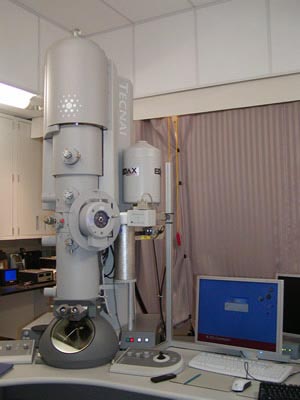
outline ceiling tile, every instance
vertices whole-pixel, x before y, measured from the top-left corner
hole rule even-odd
[[[192,8],[191,3],[187,0],[123,0],[105,0],[105,3],[111,6],[129,19],[133,22],[137,22],[141,21],[184,10]]]
[[[199,7],[203,6],[216,4],[230,1],[232,0],[190,0],[190,1],[194,6]]]
[[[70,31],[76,28],[80,28],[83,34],[88,34],[105,31],[111,29],[115,29],[130,23],[127,19],[99,0],[45,0],[18,0],[18,3],[25,5],[27,9],[31,9],[38,14]]]

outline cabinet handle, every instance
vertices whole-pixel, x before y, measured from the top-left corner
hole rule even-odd
[[[12,235],[14,235],[14,228],[12,226]]]
[[[18,227],[18,235],[20,235],[20,227]]]
[[[40,230],[39,229],[39,216],[36,216],[36,231]]]

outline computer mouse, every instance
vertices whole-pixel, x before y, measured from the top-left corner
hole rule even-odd
[[[233,381],[232,387],[232,391],[238,392],[242,392],[246,389],[251,385],[251,380],[239,378]]]

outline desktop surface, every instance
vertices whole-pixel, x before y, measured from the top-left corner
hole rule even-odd
[[[74,396],[73,400],[99,398],[103,395],[106,400],[125,399],[138,400],[136,399],[150,400],[152,395],[154,399],[203,400],[233,400],[241,399],[240,395],[233,393],[230,388],[235,378],[197,370],[187,367],[188,363],[199,351],[175,348],[169,348],[182,354],[186,367],[184,371],[173,381],[167,381],[159,383],[152,383],[148,377],[111,373],[109,370],[110,364],[99,367],[79,370],[69,370],[54,368],[43,364],[15,365],[13,369],[0,378],[0,400],[9,400],[17,398],[21,400],[37,400],[41,398],[45,400],[52,400],[66,400],[68,389],[70,394],[75,393],[77,387],[80,394],[84,387],[86,395],[79,397]],[[253,381],[250,398],[257,399],[259,383]],[[198,380],[188,384],[180,378],[184,379],[187,374],[192,377],[199,376]],[[300,379],[299,375],[288,380],[288,383],[300,384]],[[42,398],[41,389],[43,394]]]

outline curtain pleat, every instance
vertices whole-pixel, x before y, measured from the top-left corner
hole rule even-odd
[[[174,239],[175,264],[174,269],[175,322],[185,319],[193,310],[194,278],[196,274],[248,277],[273,278],[277,272],[300,273],[300,170],[300,102],[287,103],[185,116],[179,117],[179,135],[180,195],[180,214],[182,243],[179,247]],[[162,150],[164,161],[167,156],[167,122],[165,118],[148,121],[139,121],[135,126],[136,137],[147,141]],[[143,292],[155,310],[156,305],[152,298],[150,286],[143,286]],[[173,159],[175,152],[175,144],[173,136]],[[163,246],[161,242],[159,251],[163,254]],[[140,273],[141,282],[147,280]],[[164,255],[160,259],[164,265]],[[160,208],[164,208],[163,201]]]

